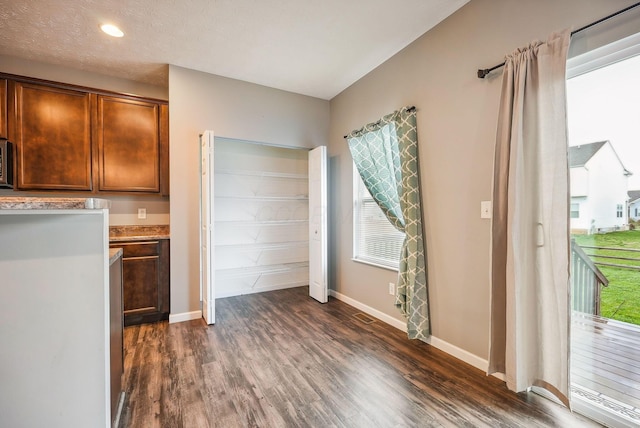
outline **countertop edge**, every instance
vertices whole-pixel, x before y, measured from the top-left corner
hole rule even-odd
[[[171,238],[167,235],[141,235],[139,236],[127,236],[109,237],[109,242],[112,243],[124,242],[137,241],[162,240],[167,240]]]
[[[0,197],[0,210],[96,210],[107,209],[111,207],[111,201],[105,199],[95,198],[53,198],[31,197]]]
[[[123,255],[123,249],[121,248],[110,248],[109,251],[109,265],[111,266],[117,259],[122,257]]]

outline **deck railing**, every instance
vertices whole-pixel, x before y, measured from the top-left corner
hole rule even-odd
[[[572,296],[572,310],[594,315],[600,315],[601,286],[608,286],[609,281],[589,257],[575,241],[571,239],[571,274]]]
[[[588,246],[582,245],[581,249],[595,250],[593,254],[584,253],[591,259],[607,259],[609,262],[594,260],[595,265],[626,269],[640,271],[640,258],[636,257],[628,257],[631,255],[636,255],[640,253],[640,249]],[[601,252],[606,252],[606,254],[602,254]]]

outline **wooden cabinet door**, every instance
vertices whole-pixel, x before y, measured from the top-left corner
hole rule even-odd
[[[115,242],[110,244],[111,247],[119,247],[123,249],[123,288],[124,322],[125,326],[168,319],[169,313],[169,241],[164,239],[159,241],[129,242]]]
[[[124,307],[125,315],[133,313],[148,312],[156,312],[159,310],[158,287],[159,257],[155,256],[137,257],[124,259],[124,294],[125,292]]]
[[[21,190],[92,190],[91,107],[91,97],[90,93],[28,83],[15,82],[15,134],[13,138],[17,149],[17,187]]]
[[[98,96],[98,115],[97,134],[99,169],[100,173],[98,186],[100,191],[118,191],[154,193],[160,192],[160,134],[159,123],[160,106],[155,103],[108,96]]]
[[[7,108],[7,79],[0,79],[0,138],[8,138],[8,134],[7,123],[8,119]]]

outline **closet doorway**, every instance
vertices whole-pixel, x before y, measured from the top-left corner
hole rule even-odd
[[[202,157],[201,216],[201,284],[203,317],[210,324],[215,323],[215,299],[314,284],[312,296],[324,304],[327,300],[326,177],[326,147],[320,147],[313,150],[283,147],[233,139],[214,137],[212,132],[206,131],[201,138]],[[310,259],[310,242],[313,257]]]

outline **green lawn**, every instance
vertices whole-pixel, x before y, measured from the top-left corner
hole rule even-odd
[[[609,281],[609,287],[603,287],[601,301],[601,315],[604,317],[635,324],[640,325],[640,271],[628,269],[603,266],[598,266]],[[594,235],[576,235],[572,236],[580,246],[590,246],[640,249],[640,230],[632,230]],[[622,257],[640,259],[640,253],[602,250],[583,249],[588,254],[612,255]],[[640,261],[632,261],[601,259],[594,258],[594,260],[608,263],[632,265],[640,267]]]

